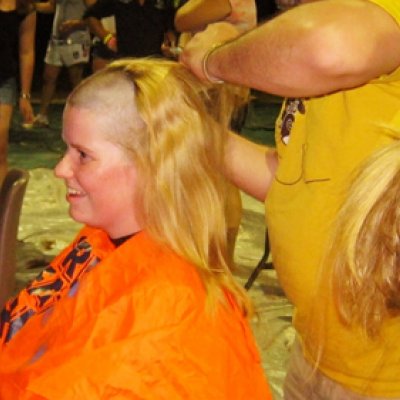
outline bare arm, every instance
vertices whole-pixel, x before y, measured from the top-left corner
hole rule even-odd
[[[94,17],[87,17],[86,21],[92,34],[96,36],[102,40],[110,33],[109,31],[105,29],[101,21],[101,20],[98,19]]]
[[[226,17],[231,13],[231,5],[229,0],[190,0],[179,8],[175,16],[175,28],[180,32],[193,32],[202,30],[209,24],[221,20]]]
[[[30,95],[35,58],[35,42],[34,44],[36,27],[36,13],[32,11],[22,22],[19,29],[19,47],[20,69],[20,78],[21,94],[19,101],[19,108],[25,122],[33,122],[33,112],[30,100]]]
[[[265,200],[269,188],[272,182],[278,163],[277,156],[275,150],[261,145],[256,144],[234,133],[230,133],[229,136],[226,149],[226,157],[225,161],[226,167],[226,176],[233,184],[246,193],[261,201]]]
[[[61,23],[59,27],[59,31],[62,37],[67,37],[73,32],[79,30],[84,30],[87,26],[87,22],[81,19],[71,19],[65,21]]]
[[[237,38],[235,33],[223,23],[211,25],[203,32],[196,35],[186,46],[181,58],[182,62],[192,69],[195,74],[204,79],[205,77],[201,67],[204,56],[212,45],[230,38],[235,38],[213,51],[208,59],[207,68],[210,75],[233,83],[244,85],[281,96],[305,97],[322,95],[335,91],[359,86],[383,74],[393,72],[400,64],[400,28],[393,18],[382,9],[374,4],[364,0],[321,0],[296,7],[282,14],[251,31]]]

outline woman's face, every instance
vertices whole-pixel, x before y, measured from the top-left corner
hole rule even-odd
[[[122,147],[108,140],[107,129],[111,124],[110,118],[86,109],[72,106],[67,106],[64,112],[63,121],[63,139],[68,147],[62,159],[55,168],[55,175],[65,181],[67,188],[67,200],[69,204],[69,213],[74,220],[92,226],[102,228],[113,238],[118,238],[136,232],[142,228],[139,222],[140,217],[137,204],[137,172],[133,161],[128,156]]]

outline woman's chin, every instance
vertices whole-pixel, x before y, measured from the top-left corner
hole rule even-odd
[[[84,224],[90,225],[90,224],[87,219],[87,216],[85,219],[85,216],[80,212],[72,207],[70,207],[69,210],[69,214],[72,219],[76,222]]]

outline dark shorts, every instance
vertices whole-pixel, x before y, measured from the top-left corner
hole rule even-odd
[[[6,104],[15,105],[17,100],[17,88],[16,79],[14,78],[10,78],[1,83],[0,86],[0,103]]]

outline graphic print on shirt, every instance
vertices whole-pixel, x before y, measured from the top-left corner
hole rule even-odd
[[[82,275],[99,263],[99,258],[93,255],[90,243],[86,241],[86,237],[82,237],[66,256],[65,258],[51,264],[47,267],[16,297],[8,302],[5,306],[0,315],[0,344],[7,343],[26,323],[33,315],[42,313],[47,310],[65,295],[74,295],[78,286],[78,282]]]
[[[287,98],[284,103],[284,107],[280,124],[280,131],[281,141],[286,145],[288,144],[292,127],[295,120],[296,113],[298,112],[305,115],[305,106],[302,99],[294,98]]]

